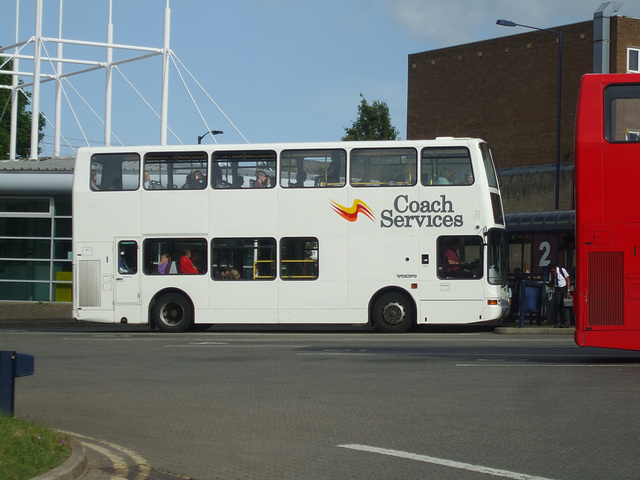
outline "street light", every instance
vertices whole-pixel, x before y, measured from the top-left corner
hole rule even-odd
[[[562,31],[558,31],[520,24],[518,24],[512,21],[503,19],[499,19],[496,23],[497,25],[509,27],[522,27],[552,33],[558,35],[558,71],[557,78],[558,82],[557,87],[557,102],[556,153],[556,168],[555,191],[555,211],[559,210],[559,183],[560,161],[561,129],[561,103],[562,81]]]
[[[202,139],[208,134],[210,133],[212,136],[220,134],[223,134],[223,131],[217,130],[213,130],[211,131],[206,132],[202,135],[197,137],[198,139],[198,144],[201,144]]]

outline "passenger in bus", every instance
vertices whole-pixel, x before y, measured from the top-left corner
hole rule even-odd
[[[302,170],[300,170],[296,175],[296,182],[293,186],[297,188],[305,187],[304,186],[304,184],[307,178],[307,173]]]
[[[268,188],[270,183],[269,178],[264,171],[260,170],[256,172],[256,179],[253,184],[253,188]]]
[[[199,272],[191,259],[192,253],[191,249],[185,249],[182,251],[182,255],[180,259],[178,269],[180,273],[185,274],[198,274]]]
[[[230,272],[228,266],[226,266],[221,268],[218,275],[220,280],[221,279],[224,280],[228,280],[230,275]]]
[[[182,189],[201,189],[205,187],[206,182],[205,178],[203,174],[200,170],[196,170],[191,174],[187,175],[185,183],[182,187]]]
[[[473,184],[474,180],[473,174],[471,172],[467,172],[465,178],[466,184],[471,185],[469,184]]]
[[[232,280],[238,280],[242,277],[240,277],[240,274],[237,269],[232,269],[229,273],[229,278]]]
[[[444,272],[450,275],[454,275],[460,272],[461,267],[458,254],[459,242],[459,238],[453,238],[448,241],[448,245],[443,252],[442,257],[442,262],[444,265]]]
[[[452,184],[452,183],[451,179],[450,181],[451,173],[449,170],[445,169],[440,171],[440,174],[436,180],[436,184],[441,185],[445,185]]]
[[[98,173],[96,170],[92,169],[91,172],[91,189],[94,190],[100,190],[100,189],[97,184],[98,180]]]
[[[242,188],[244,183],[244,177],[241,175],[237,175],[233,183],[233,188]]]
[[[171,257],[169,253],[163,253],[161,256],[160,263],[158,266],[158,273],[161,274],[168,274],[170,269],[171,263]]]

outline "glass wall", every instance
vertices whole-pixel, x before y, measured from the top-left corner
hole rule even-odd
[[[72,265],[71,200],[70,194],[50,197],[0,197],[0,300],[9,301],[71,302]]]

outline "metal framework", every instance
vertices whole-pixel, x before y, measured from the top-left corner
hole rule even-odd
[[[30,160],[38,159],[38,125],[40,113],[41,84],[56,81],[55,92],[54,147],[54,156],[59,156],[62,135],[61,124],[62,100],[65,95],[62,85],[63,81],[68,82],[68,77],[84,74],[101,69],[105,69],[105,88],[104,127],[104,146],[111,146],[112,135],[117,139],[112,131],[112,104],[113,72],[115,68],[120,74],[119,65],[146,59],[162,55],[161,98],[160,114],[156,113],[146,100],[142,99],[160,120],[160,145],[167,145],[168,119],[169,81],[169,69],[171,61],[185,70],[191,78],[241,137],[248,142],[242,134],[173,53],[170,48],[170,21],[171,15],[169,0],[165,0],[162,47],[148,47],[113,43],[112,0],[108,0],[108,12],[107,37],[105,42],[95,42],[62,38],[63,0],[59,0],[58,37],[46,37],[42,35],[43,0],[35,0],[35,23],[34,34],[26,40],[19,40],[20,0],[16,0],[15,39],[14,44],[0,48],[0,67],[12,60],[12,70],[1,71],[12,76],[12,86],[0,85],[0,88],[11,89],[10,159],[16,159],[16,147],[18,108],[17,96],[27,89],[31,88],[31,97],[30,101],[32,110],[31,129]],[[64,58],[63,45],[87,46],[105,48],[105,61]],[[130,51],[137,55],[113,62],[113,50]],[[33,71],[20,71],[20,60],[32,61]],[[55,55],[49,56],[45,44],[56,44]],[[207,130],[211,130],[195,102],[191,96],[193,102]],[[51,65],[52,73],[42,73],[42,62]],[[33,48],[33,54],[29,55],[22,52],[26,47]],[[182,74],[178,71],[180,79],[188,90]],[[135,87],[125,78],[134,91]],[[68,71],[62,71],[64,65]],[[95,115],[99,117],[89,106]]]

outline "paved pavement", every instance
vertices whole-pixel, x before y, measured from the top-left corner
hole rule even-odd
[[[65,463],[45,474],[32,480],[97,480],[139,478],[150,480],[164,480],[187,479],[168,473],[154,470],[145,464],[144,460],[131,455],[127,458],[122,458],[120,448],[117,455],[110,455],[108,445],[99,445],[99,440],[84,438],[75,435],[71,456]],[[0,311],[0,328],[18,328],[22,327],[35,328],[82,328],[95,327],[95,324],[72,321],[70,313],[70,306],[66,305],[49,308],[46,304],[6,304]],[[572,335],[575,328],[555,328],[551,326],[526,323],[522,329],[517,322],[510,322],[494,328],[494,333],[501,334],[528,335]]]

